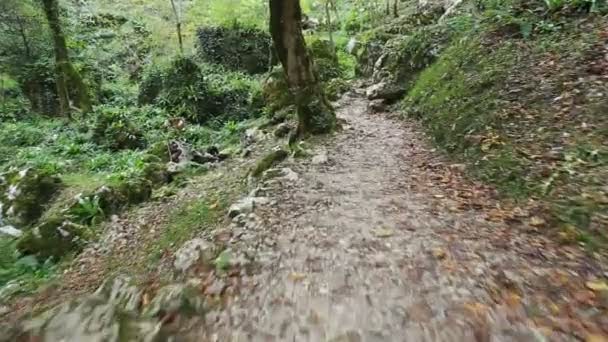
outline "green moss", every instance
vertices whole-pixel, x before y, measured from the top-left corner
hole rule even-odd
[[[57,260],[67,255],[78,251],[82,249],[88,240],[92,237],[92,233],[87,227],[75,224],[63,217],[55,217],[47,220],[28,232],[20,238],[17,244],[17,248],[19,252],[25,255],[34,255],[40,260],[45,260],[49,258],[53,258]]]
[[[256,164],[251,173],[252,177],[257,177],[261,176],[263,172],[271,168],[284,160],[288,157],[288,152],[282,149],[279,149],[268,154],[260,160]]]
[[[62,186],[61,180],[56,176],[43,172],[32,169],[26,169],[19,171],[12,171],[0,175],[0,200],[2,213],[2,217],[7,218],[9,222],[21,227],[26,227],[34,222],[41,217],[48,203]]]

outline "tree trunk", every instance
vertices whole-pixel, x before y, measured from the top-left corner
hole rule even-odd
[[[335,45],[333,35],[333,30],[331,18],[330,7],[330,3],[329,1],[325,3],[326,18],[326,22],[328,31],[329,39],[332,48],[335,52]]]
[[[395,18],[398,18],[399,16],[398,5],[398,1],[400,0],[394,0],[393,7],[393,13]]]
[[[391,11],[390,0],[386,0],[386,14],[387,16],[391,14]]]
[[[45,13],[52,33],[55,53],[56,75],[56,82],[60,108],[59,109],[60,113],[64,115],[70,116],[71,107],[70,95],[74,95],[74,101],[73,105],[83,112],[87,112],[91,110],[91,102],[87,88],[79,74],[70,62],[65,37],[62,30],[59,17],[58,0],[42,0]]]
[[[178,40],[180,52],[181,53],[183,54],[183,41],[181,29],[181,3],[179,9],[175,4],[175,0],[171,0],[171,3],[176,21],[176,25]]]
[[[314,134],[328,132],[333,129],[336,123],[335,114],[322,89],[314,70],[313,61],[306,47],[305,41],[302,33],[301,20],[302,15],[299,0],[270,0],[270,30],[278,57],[283,67],[290,90],[294,97],[299,121],[298,134],[300,136],[310,133]]]

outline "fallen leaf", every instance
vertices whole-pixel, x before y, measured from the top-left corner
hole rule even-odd
[[[608,291],[608,285],[606,282],[597,280],[599,281],[590,281],[586,282],[586,286],[590,289],[597,292]]]
[[[435,248],[432,252],[433,256],[438,259],[440,259],[440,260],[445,258],[447,254],[446,253],[443,249],[439,248]]]
[[[608,342],[608,336],[599,334],[590,334],[585,338],[585,342]]]
[[[542,226],[546,224],[546,221],[539,217],[535,216],[531,218],[530,223],[531,226],[538,227]]]
[[[392,230],[391,229],[381,228],[374,231],[374,233],[375,237],[384,238],[392,236],[394,234]]]
[[[294,282],[298,282],[304,280],[306,277],[305,273],[293,272],[289,275],[289,279]]]

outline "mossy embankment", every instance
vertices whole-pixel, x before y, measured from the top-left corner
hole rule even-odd
[[[360,55],[360,70],[376,82],[388,82],[401,87],[406,95],[397,105],[403,114],[420,120],[437,146],[458,162],[465,162],[470,174],[495,186],[504,197],[513,199],[523,207],[534,202],[535,211],[542,219],[535,222],[538,226],[558,228],[554,231],[565,242],[578,242],[590,247],[605,246],[608,236],[605,228],[608,224],[608,122],[608,20],[602,6],[593,10],[567,2],[560,8],[548,8],[543,2],[508,1],[500,4],[489,1],[482,1],[475,5],[464,2],[459,11],[447,17],[428,9],[425,16],[413,9],[408,18],[398,19],[364,36],[367,48]],[[409,24],[415,17],[432,18],[417,26]]]

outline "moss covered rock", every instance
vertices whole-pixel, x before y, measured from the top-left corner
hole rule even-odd
[[[27,227],[41,217],[48,202],[62,186],[61,180],[56,176],[43,172],[32,169],[25,169],[20,171],[11,171],[0,175],[0,220],[18,227]]]
[[[257,162],[251,173],[252,177],[258,177],[262,175],[264,171],[265,171],[276,165],[284,160],[289,156],[288,152],[282,149],[277,150],[273,151],[267,155]]]
[[[73,223],[64,217],[54,217],[46,220],[42,223],[26,233],[17,243],[17,247],[20,252],[25,255],[34,255],[40,260],[45,260],[49,258],[53,258],[57,260],[66,255],[81,250],[91,236],[91,232],[87,227]]]
[[[275,112],[294,104],[294,100],[289,88],[282,68],[276,67],[270,74],[263,84],[263,96],[267,107],[271,112]]]

